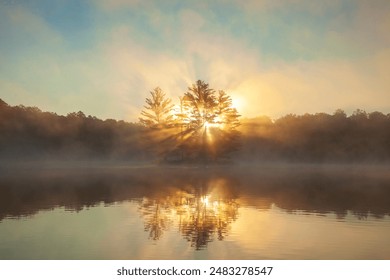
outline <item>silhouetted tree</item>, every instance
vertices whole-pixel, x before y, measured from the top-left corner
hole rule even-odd
[[[223,90],[218,91],[217,103],[216,118],[218,118],[214,121],[218,124],[223,125],[223,128],[228,129],[234,129],[240,125],[239,119],[238,119],[240,116],[237,111],[232,105],[232,101],[231,97],[226,94]]]
[[[152,97],[145,100],[147,104],[141,114],[140,123],[147,128],[154,129],[146,131],[145,143],[148,143],[151,150],[161,158],[168,161],[176,160],[200,160],[204,161],[215,160],[224,156],[237,149],[239,134],[236,129],[240,124],[238,120],[239,115],[236,109],[232,107],[232,99],[223,91],[219,91],[218,93],[203,81],[199,80],[194,84],[192,84],[180,99],[180,106],[173,115],[173,106],[170,99],[165,98],[165,94],[157,87],[151,93]]]
[[[208,84],[199,80],[190,87],[181,100],[181,111],[178,119],[181,130],[180,147],[188,157],[203,160],[215,160],[235,150],[238,146],[238,138],[239,134],[236,129],[239,125],[239,115],[236,109],[232,107],[232,100],[224,91],[220,91],[216,95],[216,91],[210,88]]]
[[[158,86],[150,92],[152,98],[146,98],[146,103],[145,107],[146,111],[144,109],[140,114],[144,117],[139,118],[141,124],[149,128],[168,127],[172,125],[173,114],[172,113],[172,109],[174,105],[171,103],[171,99],[165,97],[166,95]]]
[[[203,128],[209,123],[213,123],[215,116],[215,111],[217,104],[214,90],[209,88],[208,84],[200,80],[188,88],[188,90],[184,95],[184,105],[187,110],[187,113],[190,120],[190,127],[196,129]]]

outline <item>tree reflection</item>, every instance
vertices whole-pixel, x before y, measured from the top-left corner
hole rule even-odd
[[[152,200],[145,198],[141,201],[140,210],[145,219],[145,223],[144,230],[149,232],[149,238],[153,240],[158,240],[162,235],[164,230],[167,230],[172,221],[169,211],[172,208],[167,204],[170,202],[158,200]]]
[[[230,221],[235,219],[234,204],[238,203],[243,207],[253,207],[264,210],[270,209],[274,205],[288,213],[302,211],[306,213],[335,214],[340,221],[350,216],[360,219],[369,218],[382,219],[390,215],[390,175],[387,165],[365,166],[298,166],[292,165],[279,167],[265,166],[224,168],[214,167],[205,169],[195,168],[120,168],[31,168],[21,169],[3,168],[0,172],[0,223],[3,219],[27,217],[34,215],[40,211],[48,211],[62,207],[69,211],[79,212],[84,209],[128,201],[138,201],[144,216],[151,220],[149,224],[155,226],[145,228],[149,233],[152,229],[151,239],[157,240],[171,226],[179,227],[184,236],[192,237],[196,229],[190,230],[190,225],[207,228],[202,219],[202,209],[206,208],[207,222],[216,223],[214,216]],[[213,227],[212,235],[217,235],[220,227],[222,239],[226,235],[222,225]],[[219,214],[207,214],[213,210]],[[195,225],[190,224],[191,218]]]
[[[144,227],[145,231],[149,232],[149,238],[157,241],[170,226],[174,225],[190,244],[197,250],[204,248],[210,242],[215,238],[222,240],[227,236],[232,222],[237,219],[239,206],[236,202],[234,198],[228,197],[226,195],[216,194],[211,191],[204,192],[202,188],[194,188],[191,190],[178,190],[171,195],[161,198],[156,199],[144,198],[140,203],[140,211],[144,219],[145,226]]]

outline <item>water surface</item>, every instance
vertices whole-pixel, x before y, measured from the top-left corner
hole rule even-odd
[[[38,168],[0,169],[0,259],[390,259],[390,174],[387,166],[349,166],[261,165],[249,168],[244,166],[199,168],[193,167],[128,167]]]

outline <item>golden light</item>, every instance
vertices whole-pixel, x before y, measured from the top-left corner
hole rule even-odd
[[[216,118],[215,116],[214,123],[215,127],[222,127],[222,120],[218,115]]]
[[[207,246],[207,243],[211,241],[215,238],[222,240],[228,233],[231,223],[236,220],[238,213],[238,204],[232,199],[220,197],[217,200],[212,194],[201,194],[191,193],[184,191],[179,191],[172,195],[155,199],[149,199],[145,198],[140,205],[140,209],[145,221],[144,227],[145,231],[149,232],[149,238],[156,240],[160,239],[164,232],[173,226],[177,227],[183,236],[198,250]]]
[[[236,96],[239,94],[232,94],[232,107],[233,107],[239,111],[239,112],[243,112],[244,110],[245,105],[246,107],[245,100],[243,98]]]
[[[204,206],[208,206],[209,204],[209,196],[203,196],[201,199],[201,201]]]
[[[218,128],[222,128],[223,124],[221,118],[217,116],[217,117],[214,118],[213,122],[208,122],[207,120],[204,124],[204,125],[206,129],[211,127]]]

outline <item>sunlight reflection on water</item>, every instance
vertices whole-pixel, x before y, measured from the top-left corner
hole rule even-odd
[[[48,176],[50,170],[24,174],[20,177],[2,175],[0,183],[0,259],[390,259],[390,178],[382,174],[378,177],[353,172],[353,176],[343,173],[308,171],[297,174],[284,170],[283,176],[256,172],[222,172],[215,170],[204,172],[189,170],[184,174],[174,171],[148,169],[141,172],[90,172],[82,176],[71,176],[67,173]]]

